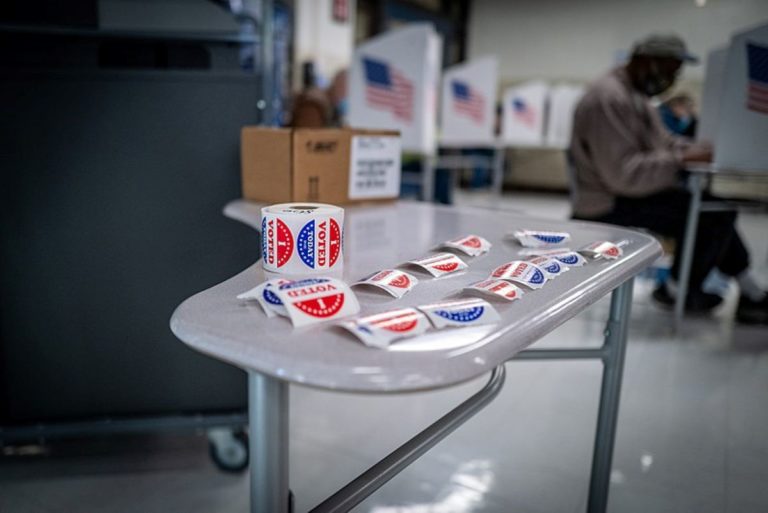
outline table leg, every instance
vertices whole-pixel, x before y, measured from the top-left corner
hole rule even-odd
[[[606,327],[604,343],[603,372],[594,447],[587,509],[587,513],[602,513],[606,512],[614,446],[626,349],[627,337],[633,286],[633,280],[630,279],[612,292],[609,320]]]
[[[675,302],[674,317],[675,328],[679,329],[683,318],[685,307],[685,300],[687,296],[698,224],[701,208],[702,186],[702,175],[698,173],[692,173],[688,179],[688,183],[691,194],[691,198],[689,206],[682,248],[676,248],[676,251],[682,251],[679,270],[677,294]]]
[[[285,382],[254,372],[248,372],[249,441],[250,481],[251,497],[251,513],[290,513],[290,508],[288,444],[289,436],[289,385]]]

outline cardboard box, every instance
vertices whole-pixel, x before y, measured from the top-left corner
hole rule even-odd
[[[241,132],[241,161],[243,198],[250,200],[271,203],[302,201],[341,204],[365,200],[395,198],[400,194],[400,137],[398,131],[350,129],[287,129],[245,126]]]

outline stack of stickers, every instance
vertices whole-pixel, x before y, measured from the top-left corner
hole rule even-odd
[[[509,302],[519,299],[528,291],[537,290],[572,268],[583,266],[587,261],[585,256],[595,259],[617,259],[623,255],[622,247],[627,242],[596,241],[576,251],[556,246],[570,240],[569,233],[520,230],[509,234],[527,248],[519,252],[522,259],[510,261],[495,268],[487,279],[466,286],[461,290],[466,293]],[[497,323],[501,318],[492,305],[480,298],[471,298],[398,309],[338,322],[369,347],[384,348],[394,341],[419,335],[430,329],[439,329]],[[360,305],[354,293],[343,281],[331,278],[318,277],[298,280],[278,279],[269,280],[236,297],[241,299],[257,301],[268,317],[284,316],[289,318],[296,328],[320,322],[335,321],[360,313]],[[419,279],[409,272],[394,268],[380,270],[357,282],[352,286],[371,286],[385,291],[397,299],[401,298],[419,284]],[[454,253],[440,252],[402,263],[398,267],[415,267],[435,278],[465,270],[469,266]],[[480,236],[471,235],[444,242],[436,248],[458,251],[470,257],[476,257],[489,251],[492,245]]]
[[[387,348],[393,341],[422,334],[431,328],[440,329],[451,327],[463,327],[497,323],[501,317],[490,304],[481,299],[461,299],[463,300],[448,301],[389,311],[338,323],[359,338],[367,346],[378,348]]]
[[[551,248],[554,246],[570,240],[570,234],[563,232],[548,232],[529,230],[511,232],[510,236],[516,238],[521,245],[529,249],[519,252],[528,259],[510,261],[494,269],[487,279],[470,285],[464,288],[464,292],[478,294],[508,301],[513,301],[522,297],[525,293],[521,286],[531,290],[543,288],[547,283],[573,267],[583,266],[586,262],[585,255],[595,258],[618,259],[623,253],[621,248],[626,242],[616,244],[606,241],[596,241],[577,251],[573,251],[568,248]]]
[[[396,298],[400,298],[413,289],[420,281],[413,275],[399,269],[383,269],[353,284],[353,286],[371,286],[384,290]],[[441,252],[404,262],[399,266],[417,268],[429,274],[435,278],[465,270],[469,267],[463,260],[453,253]],[[479,256],[489,251],[492,244],[476,234],[447,241],[438,246],[438,249],[445,248],[459,251],[471,257]]]
[[[268,317],[282,316],[289,317],[295,328],[321,322],[329,321],[356,314],[360,311],[360,305],[355,295],[343,281],[331,278],[319,277],[299,280],[271,279],[248,291],[237,296],[237,299],[256,300],[260,305]]]

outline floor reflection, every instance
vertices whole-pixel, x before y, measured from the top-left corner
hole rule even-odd
[[[393,506],[375,506],[371,509],[371,513],[469,513],[481,511],[485,503],[485,496],[492,486],[494,479],[492,464],[489,460],[472,460],[460,465],[456,471],[452,474],[448,483],[443,489],[439,491],[434,502],[427,503]]]

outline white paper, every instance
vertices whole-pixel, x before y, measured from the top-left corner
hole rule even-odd
[[[401,166],[401,142],[399,137],[393,136],[366,136],[352,136],[349,177],[349,199],[381,198],[394,198],[399,196],[400,190]]]

